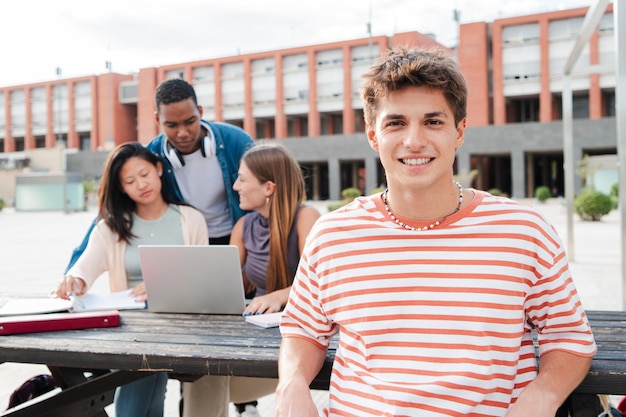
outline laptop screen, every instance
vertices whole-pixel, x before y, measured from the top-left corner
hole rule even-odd
[[[238,248],[234,245],[140,245],[138,249],[143,279],[145,283],[149,310],[155,312],[210,314],[242,314],[245,307],[245,300]]]

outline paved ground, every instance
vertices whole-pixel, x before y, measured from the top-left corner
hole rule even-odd
[[[0,306],[12,295],[17,294],[24,296],[45,296],[55,287],[69,258],[72,248],[78,244],[94,215],[93,211],[66,214],[58,212],[16,212],[11,209],[0,210]],[[622,310],[620,217],[618,211],[613,211],[600,222],[583,222],[574,217],[574,260],[571,264],[572,272],[584,306],[588,309],[611,310]],[[45,366],[5,363],[0,365],[0,410],[6,408],[9,396],[13,389],[30,377],[47,371]],[[526,204],[536,205],[554,225],[565,243],[567,238],[566,209],[560,200],[552,200],[545,204],[538,204],[531,200],[524,200]],[[179,384],[172,380],[168,385],[168,394],[166,400],[166,417],[177,417],[177,404],[179,396]],[[270,395],[260,399],[259,409],[263,417],[272,417],[274,396]],[[314,395],[317,404],[324,404],[328,395],[322,391],[315,391]],[[107,291],[107,283],[103,280],[95,284],[94,291]],[[111,406],[106,409],[110,416],[115,416]],[[320,211],[325,211],[325,203],[319,203]]]

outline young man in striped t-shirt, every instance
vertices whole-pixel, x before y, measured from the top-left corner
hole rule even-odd
[[[463,143],[466,124],[466,84],[455,62],[442,52],[397,47],[367,73],[362,93],[368,142],[379,155],[386,172],[388,191],[364,197],[320,219],[309,234],[281,324],[283,338],[279,363],[279,384],[277,392],[277,417],[310,417],[319,415],[307,388],[322,365],[330,338],[338,333],[339,340],[330,384],[330,401],[324,412],[331,416],[517,416],[550,417],[588,372],[596,345],[569,271],[565,250],[553,227],[533,208],[477,190],[465,188],[452,180],[455,152]],[[533,332],[537,335],[540,369],[534,355]]]

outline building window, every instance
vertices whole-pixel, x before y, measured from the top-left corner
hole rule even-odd
[[[253,75],[266,74],[275,74],[275,62],[274,58],[263,58],[261,59],[257,59],[252,61],[251,66],[251,70]]]
[[[583,23],[584,17],[574,17],[572,18],[562,19],[550,21],[549,26],[549,40],[562,39],[575,39],[579,33]]]
[[[503,79],[508,82],[515,82],[529,80],[529,79],[538,80],[540,76],[541,68],[540,58],[541,52],[539,44],[520,44],[507,47],[503,49],[503,54],[502,58],[503,62],[502,68],[503,74]]]
[[[603,97],[602,98],[604,106],[604,117],[615,117],[616,115],[615,91],[605,91],[602,93]]]
[[[193,68],[192,73],[193,82],[195,83],[203,81],[214,81],[214,66],[202,66]]]
[[[290,116],[287,121],[287,135],[290,137],[306,137],[308,134],[308,118],[305,114],[300,116]]]
[[[165,78],[166,80],[173,79],[184,79],[184,70],[182,69],[175,69],[173,70],[169,70],[165,72]]]
[[[573,119],[589,119],[589,97],[587,93],[583,95],[577,95],[573,96]]]
[[[18,137],[20,138],[15,138],[15,151],[17,152],[24,151],[25,149],[25,142],[23,137]]]
[[[513,123],[534,122],[539,121],[539,98],[522,98],[518,99],[512,99],[509,104],[509,116],[507,122],[509,123]]]
[[[338,113],[336,114],[330,113],[320,114],[320,133],[324,135],[343,134],[343,119],[342,114]]]
[[[363,111],[362,109],[354,109],[355,131],[356,132],[365,132],[366,127],[364,118]]]
[[[88,133],[79,135],[79,145],[80,149],[84,151],[88,151],[91,150],[91,139],[90,135]]]
[[[258,139],[268,139],[275,138],[275,126],[274,119],[260,119],[262,118],[256,120],[255,125],[256,133],[255,137]]]
[[[540,36],[540,31],[538,23],[531,23],[527,24],[507,26],[503,27],[502,32],[502,42],[504,45],[511,44],[519,44],[532,41],[537,41]]]
[[[231,119],[227,120],[223,120],[225,121],[223,122],[234,125],[243,129],[243,120],[241,119]]]
[[[577,94],[572,97],[572,118],[577,119],[588,119],[590,114],[589,107],[589,98],[588,94]],[[563,105],[562,96],[553,96],[553,105],[555,120],[561,120],[563,117]]]

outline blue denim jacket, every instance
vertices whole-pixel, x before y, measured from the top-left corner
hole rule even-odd
[[[239,163],[245,151],[256,144],[251,136],[239,127],[225,123],[207,121],[202,118],[201,123],[205,128],[210,128],[215,138],[216,154],[222,171],[232,225],[245,213],[239,208],[239,194],[232,189],[238,175]],[[184,201],[176,180],[171,163],[164,155],[164,140],[167,140],[165,134],[161,134],[151,140],[146,147],[158,155],[163,164],[163,174],[162,179],[164,187],[180,201]],[[64,272],[65,274],[69,270],[84,251],[87,245],[89,237],[99,218],[95,218],[80,245],[74,249],[69,263]]]

